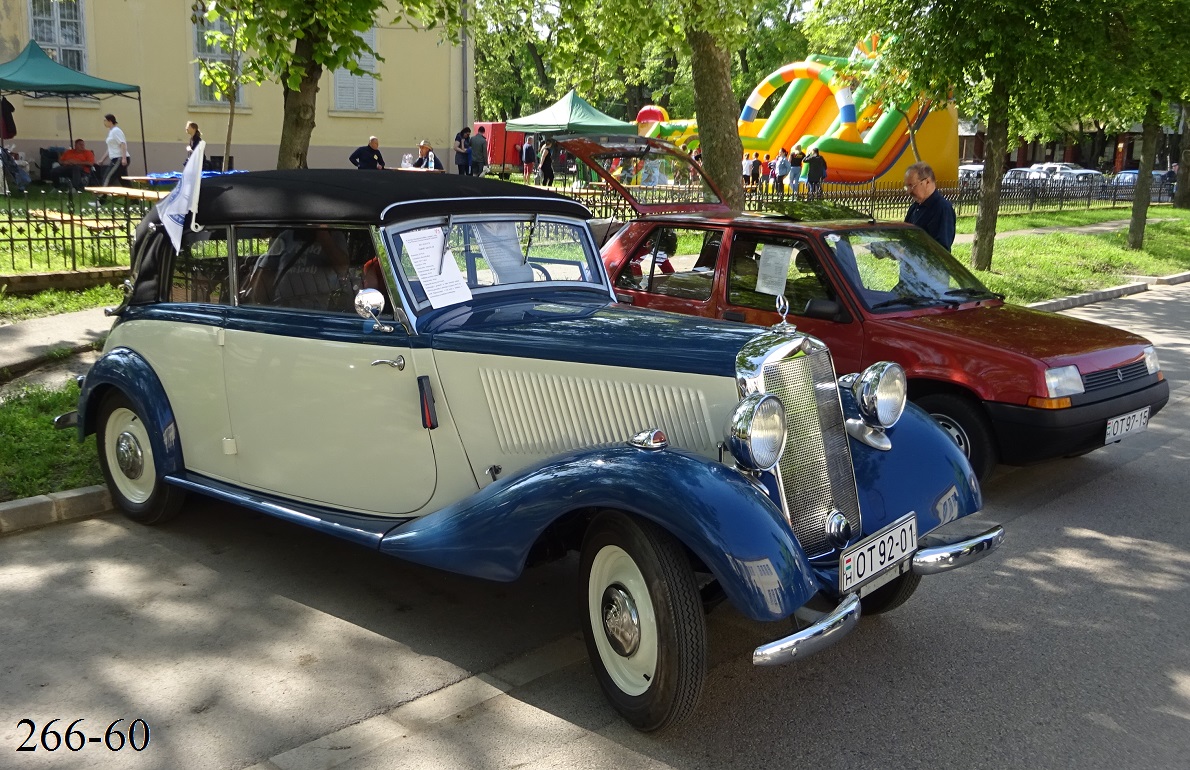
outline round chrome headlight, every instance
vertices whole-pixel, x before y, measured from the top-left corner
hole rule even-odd
[[[907,380],[903,367],[893,362],[878,362],[865,369],[853,382],[852,389],[862,418],[870,425],[888,428],[896,424],[903,412],[907,397]]]
[[[786,440],[786,423],[784,406],[780,399],[773,395],[756,393],[744,398],[731,413],[726,430],[726,443],[729,450],[741,466],[751,470],[770,470],[780,460]]]

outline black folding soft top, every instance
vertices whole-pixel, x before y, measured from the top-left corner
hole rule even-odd
[[[378,225],[395,219],[426,215],[528,212],[590,218],[590,212],[582,204],[561,195],[518,184],[477,177],[414,171],[365,171],[350,169],[297,169],[242,173],[203,179],[196,221],[205,226],[246,222],[293,223],[341,223]]]

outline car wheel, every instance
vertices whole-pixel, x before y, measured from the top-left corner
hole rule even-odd
[[[867,595],[861,599],[861,616],[876,615],[888,612],[901,606],[914,594],[921,580],[921,576],[915,573],[910,572],[901,575],[890,582]]]
[[[156,524],[166,521],[176,515],[186,495],[183,490],[165,483],[158,473],[150,436],[159,428],[147,422],[123,393],[115,391],[104,397],[99,410],[97,439],[100,465],[115,504],[131,519],[146,524]]]
[[[685,551],[669,534],[652,524],[611,512],[600,515],[587,531],[582,548],[582,597],[586,610],[582,624],[588,652],[601,687],[615,709],[632,725],[641,731],[655,731],[686,720],[697,707],[706,672],[706,626],[699,591]]]
[[[956,443],[967,457],[979,480],[984,480],[998,463],[990,424],[980,408],[969,399],[958,395],[944,393],[924,396],[914,401],[918,406],[930,414]]]

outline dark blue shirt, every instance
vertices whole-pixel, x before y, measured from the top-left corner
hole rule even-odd
[[[375,170],[384,169],[384,164],[383,156],[378,149],[373,149],[368,145],[360,147],[353,152],[348,160],[359,169]]]
[[[906,222],[922,228],[949,252],[955,239],[955,223],[956,217],[952,204],[936,190],[923,202],[912,202],[905,217]]]

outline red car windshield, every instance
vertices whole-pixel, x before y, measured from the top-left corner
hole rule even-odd
[[[971,273],[923,231],[913,228],[865,229],[836,231],[824,237],[842,272],[868,310],[893,312],[915,307],[952,306],[975,299],[1003,298],[989,290]]]

